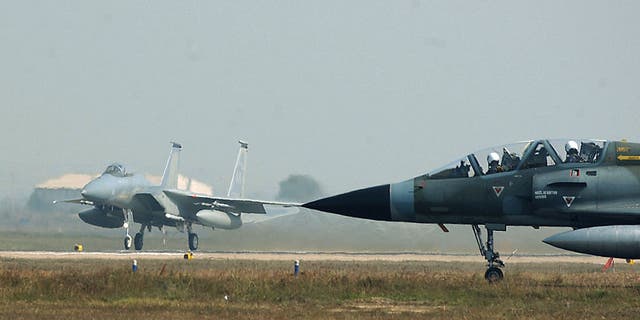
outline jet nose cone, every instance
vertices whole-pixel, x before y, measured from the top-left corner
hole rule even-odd
[[[88,200],[93,201],[104,201],[108,199],[109,193],[107,189],[105,188],[103,183],[98,180],[94,180],[85,185],[81,192],[82,197]]]
[[[338,214],[346,216],[360,218],[376,220],[391,221],[390,202],[390,185],[384,185],[362,189],[330,197],[303,204],[303,207],[316,210]]]

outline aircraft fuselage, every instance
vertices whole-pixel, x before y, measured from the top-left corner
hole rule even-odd
[[[492,224],[510,226],[559,226],[579,228],[594,226],[618,224],[624,225],[640,224],[640,160],[619,160],[620,150],[632,148],[640,153],[640,145],[623,142],[611,142],[598,160],[591,163],[558,163],[554,165],[518,169],[490,174],[471,174],[460,177],[453,171],[447,175],[426,174],[405,181],[358,190],[305,204],[309,208],[356,217],[376,220],[450,224]],[[471,163],[477,160],[470,155]]]
[[[623,141],[584,140],[579,143],[571,140],[560,143],[550,140],[535,140],[482,150],[468,155],[432,172],[404,181],[362,189],[306,203],[302,207],[353,217],[376,220],[439,224],[446,231],[444,224],[471,224],[481,253],[488,261],[487,279],[502,278],[502,273],[499,269],[503,264],[493,246],[493,231],[506,231],[507,226],[568,227],[580,230],[570,231],[547,238],[544,242],[568,250],[591,254],[631,259],[640,257],[640,144]],[[485,225],[487,232],[486,247],[482,242],[479,225]]]

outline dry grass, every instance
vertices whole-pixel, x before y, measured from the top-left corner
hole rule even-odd
[[[0,260],[0,318],[25,319],[96,319],[167,318],[198,319],[209,317],[255,319],[296,317],[314,319],[377,318],[404,319],[422,317],[437,319],[523,319],[578,318],[582,319],[625,318],[640,311],[640,274],[631,266],[618,266],[615,273],[599,273],[599,266],[584,264],[518,264],[506,269],[506,280],[496,285],[489,285],[483,278],[483,265],[473,263],[458,264],[411,262],[400,263],[382,262],[302,262],[303,273],[296,279],[291,274],[293,264],[281,262],[214,260],[204,261],[139,261],[140,270],[133,274],[128,261],[56,261]]]

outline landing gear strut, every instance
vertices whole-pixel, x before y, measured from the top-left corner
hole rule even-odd
[[[129,233],[129,227],[130,213],[131,213],[129,209],[123,209],[124,220],[123,227],[125,228],[124,249],[128,251],[131,247],[132,242],[132,238]]]
[[[190,223],[187,225],[188,235],[188,240],[189,248],[192,252],[193,251],[197,250],[198,246],[198,238],[197,234],[192,231],[192,226]]]
[[[166,230],[162,225],[158,227],[159,230],[162,234],[162,236],[163,246],[167,247],[166,246]]]
[[[494,246],[493,229],[487,228],[487,237],[486,248],[482,241],[481,228],[477,225],[471,225],[481,254],[487,261],[487,269],[485,273],[485,279],[491,283],[499,281],[503,279],[504,275],[500,268],[505,266],[502,260],[498,259],[500,258],[499,253],[494,251]]]

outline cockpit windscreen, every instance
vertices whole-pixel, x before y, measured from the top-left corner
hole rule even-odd
[[[126,169],[123,165],[116,163],[109,165],[105,170],[103,174],[108,174],[117,177],[123,177],[127,176],[127,172]]]
[[[470,162],[467,157],[457,160],[446,165],[428,174],[430,179],[441,179],[462,178],[466,178],[474,176],[473,171],[472,173]]]

